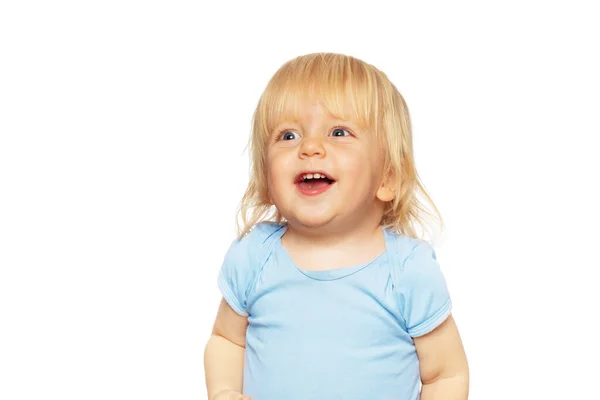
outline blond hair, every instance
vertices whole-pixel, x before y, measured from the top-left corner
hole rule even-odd
[[[272,77],[260,98],[253,117],[253,128],[249,144],[251,160],[249,183],[240,204],[237,224],[239,236],[245,236],[258,222],[269,221],[281,223],[286,221],[270,202],[267,185],[266,157],[267,143],[276,125],[285,119],[297,117],[304,101],[313,95],[329,113],[337,118],[354,121],[360,126],[375,134],[385,149],[384,170],[390,172],[395,179],[396,197],[386,204],[381,224],[390,230],[416,238],[428,231],[426,222],[437,220],[442,228],[441,215],[420,180],[414,164],[411,124],[408,108],[403,97],[383,72],[359,59],[346,55],[330,53],[316,53],[298,57],[287,62]],[[349,103],[352,115],[347,115]],[[426,206],[426,202],[432,208],[431,212]]]

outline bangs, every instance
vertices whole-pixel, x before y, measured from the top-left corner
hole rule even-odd
[[[261,129],[263,138],[272,134],[277,125],[285,121],[298,121],[302,112],[311,104],[318,103],[330,114],[337,119],[348,121],[376,134],[379,130],[376,124],[381,108],[380,101],[381,97],[378,92],[379,80],[375,68],[355,58],[337,54],[312,54],[294,59],[283,65],[271,79],[260,100],[255,117]]]

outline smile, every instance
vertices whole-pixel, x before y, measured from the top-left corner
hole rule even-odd
[[[330,187],[336,182],[333,178],[327,174],[322,172],[304,172],[299,174],[298,174],[294,182],[299,192],[306,196],[316,196],[321,194],[330,189]]]

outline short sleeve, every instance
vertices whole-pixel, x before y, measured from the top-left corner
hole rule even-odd
[[[248,316],[248,297],[253,284],[256,280],[261,268],[262,255],[267,254],[269,240],[281,227],[280,225],[261,223],[255,227],[252,231],[242,238],[234,241],[230,246],[225,256],[218,278],[218,286],[224,298],[234,311],[241,316]]]
[[[224,298],[234,311],[241,316],[248,316],[247,307],[247,292],[249,288],[253,273],[253,258],[250,244],[251,238],[247,237],[234,241],[230,246],[225,256],[218,278],[218,286]]]
[[[411,337],[418,337],[430,332],[447,319],[451,310],[451,300],[445,279],[442,273],[433,248],[425,242],[420,242],[411,252],[405,260],[396,285],[396,291],[402,315],[408,332]]]

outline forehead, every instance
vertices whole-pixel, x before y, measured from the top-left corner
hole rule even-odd
[[[327,93],[319,93],[313,90],[309,92],[300,91],[300,92],[287,91],[280,94],[272,99],[273,103],[267,118],[267,125],[272,129],[285,122],[294,122],[311,121],[317,118],[328,118],[348,122],[363,128],[367,127],[363,117],[362,119],[353,105],[352,100],[344,93],[338,93],[330,91]]]
[[[284,120],[297,122],[302,121],[310,121],[316,119],[325,118],[352,122],[354,119],[352,110],[349,104],[343,104],[338,107],[337,105],[329,106],[321,99],[314,97],[301,99],[295,104],[291,104],[287,107],[283,107],[282,111],[279,115],[279,118]]]

